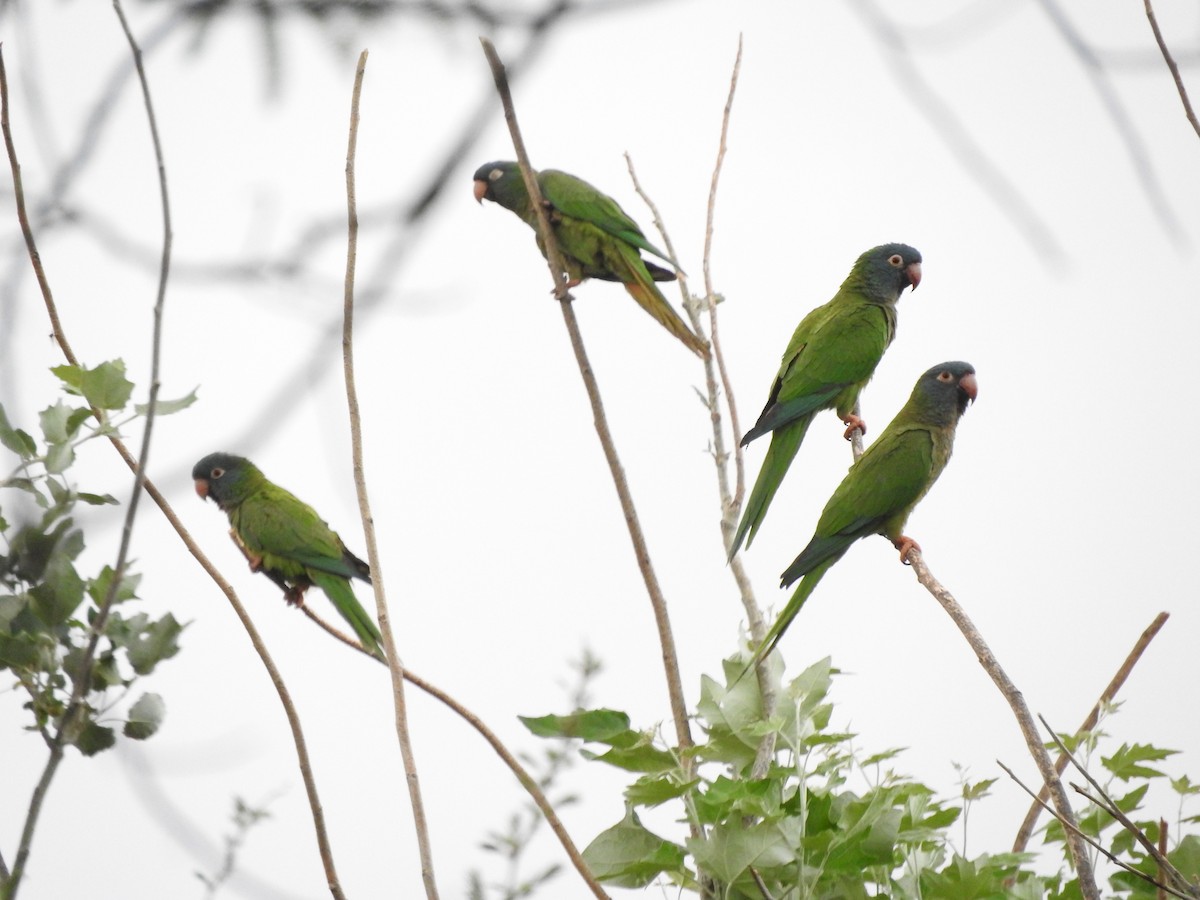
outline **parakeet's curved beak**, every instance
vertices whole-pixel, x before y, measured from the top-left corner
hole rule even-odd
[[[481,204],[488,190],[488,182],[480,179],[474,180],[474,196],[477,202]]]
[[[207,480],[203,479],[195,479],[194,483],[195,491],[201,499],[207,499],[209,492],[209,486]]]
[[[917,288],[921,280],[922,270],[920,262],[913,262],[906,267],[905,271],[909,278],[913,291]]]
[[[978,387],[975,375],[970,373],[963,376],[959,382],[959,387],[969,398],[972,403],[976,400],[978,392]]]

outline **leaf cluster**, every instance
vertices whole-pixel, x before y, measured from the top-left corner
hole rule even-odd
[[[612,885],[637,888],[662,880],[687,890],[734,899],[913,897],[953,899],[1002,897],[1063,898],[1080,896],[1078,884],[1065,868],[1049,875],[1036,871],[1034,853],[999,853],[965,857],[956,850],[950,831],[963,821],[964,806],[939,798],[931,788],[893,769],[900,748],[866,755],[856,748],[854,734],[831,728],[833,706],[828,697],[836,671],[825,658],[784,684],[777,656],[768,661],[777,699],[775,714],[764,718],[757,681],[741,677],[746,659],[725,660],[723,681],[705,677],[696,713],[706,738],[692,749],[693,776],[673,751],[660,745],[653,732],[634,730],[627,715],[612,709],[578,710],[571,714],[521,719],[539,737],[581,741],[583,755],[639,774],[626,789],[623,819],[597,836],[583,853],[595,876]],[[1144,745],[1124,745],[1102,763],[1115,778],[1140,783],[1116,802],[1135,810],[1146,792],[1145,779],[1167,777],[1152,765],[1170,753]],[[643,823],[645,811],[670,803],[681,804],[692,835],[674,839],[659,836]],[[1168,856],[1188,879],[1200,876],[1200,838],[1190,835],[1179,841]],[[1114,852],[1151,875],[1154,864],[1126,831],[1110,842]],[[1115,894],[1147,897],[1154,887],[1122,872],[1111,879]],[[961,800],[965,806],[985,799],[995,779],[962,783]],[[764,777],[751,777],[755,758],[764,739],[773,740],[775,751]],[[1115,821],[1094,807],[1084,812],[1084,829],[1097,835]],[[1200,792],[1185,776],[1170,782],[1181,797]],[[1048,826],[1046,841],[1064,843],[1061,826]],[[1156,840],[1157,823],[1138,823]]]
[[[115,433],[121,425],[146,413],[139,405],[127,411],[133,386],[126,378],[124,364],[119,359],[90,368],[65,364],[52,370],[61,381],[65,396],[39,413],[40,441],[12,423],[0,405],[0,443],[17,458],[15,467],[0,485],[0,671],[9,671],[28,698],[24,705],[32,716],[27,728],[75,747],[88,756],[114,746],[118,726],[125,737],[142,741],[156,732],[166,709],[159,695],[145,692],[118,717],[112,710],[140,678],[177,652],[182,625],[169,613],[155,620],[143,612],[130,612],[125,605],[137,599],[139,576],[126,571],[119,579],[109,565],[90,575],[80,574],[78,561],[85,548],[85,533],[78,523],[80,507],[117,505],[112,495],[82,491],[67,477],[81,446],[91,439]],[[86,651],[103,603],[111,595],[112,608],[103,623],[97,650],[89,659]],[[194,395],[156,406],[157,415],[190,406]],[[83,696],[85,700],[67,720],[72,693]],[[115,425],[110,417],[124,413],[124,419]]]

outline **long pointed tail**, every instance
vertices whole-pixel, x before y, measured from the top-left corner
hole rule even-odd
[[[772,626],[763,640],[755,650],[740,678],[773,650],[827,570],[837,561],[836,557],[820,564],[805,576]]]
[[[707,358],[709,354],[708,344],[696,335],[670,304],[656,286],[645,266],[639,258],[637,265],[630,265],[633,280],[624,283],[627,292],[652,316],[665,328],[701,358]]]
[[[727,559],[731,560],[741,547],[744,539],[746,547],[750,546],[784,477],[788,470],[804,438],[813,417],[808,415],[774,431],[756,481],[744,506],[742,517],[732,543]]]
[[[373,655],[381,659],[386,659],[381,646],[381,635],[377,627],[356,598],[348,580],[344,577],[313,570],[309,570],[308,577],[323,590],[339,613],[350,626],[365,649]]]

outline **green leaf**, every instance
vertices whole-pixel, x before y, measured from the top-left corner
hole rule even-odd
[[[66,406],[61,399],[53,406],[48,407],[39,414],[40,425],[47,444],[54,444],[66,442],[70,437],[67,428],[68,421],[74,408]]]
[[[1187,775],[1183,775],[1177,779],[1170,779],[1170,785],[1175,792],[1183,796],[1200,793],[1200,785],[1193,784]]]
[[[653,807],[685,794],[699,782],[695,779],[685,782],[681,782],[671,775],[644,775],[626,788],[624,794],[628,803],[636,806]]]
[[[89,721],[71,743],[75,745],[84,756],[93,756],[102,751],[109,749],[114,745],[116,740],[114,729],[98,725],[93,721]]]
[[[37,450],[35,442],[26,432],[12,427],[2,405],[0,405],[0,444],[16,454],[25,460],[30,460],[37,456]]]
[[[76,571],[69,555],[65,552],[56,552],[51,555],[42,574],[41,582],[30,590],[32,601],[31,608],[40,621],[49,628],[54,628],[65,623],[77,609],[84,597],[84,583]]]
[[[108,494],[99,495],[91,493],[80,492],[76,495],[78,500],[91,505],[116,505],[120,503],[116,498]]]
[[[618,741],[614,735],[613,744],[620,744],[601,754],[597,754],[583,749],[580,754],[586,758],[604,762],[629,771],[651,773],[670,771],[677,767],[677,762],[670,752],[653,746],[651,735],[628,731],[622,734],[632,737],[633,741]]]
[[[535,735],[544,738],[577,738],[586,741],[608,742],[615,735],[630,732],[630,719],[624,712],[606,709],[580,711],[566,716],[550,715],[539,717],[518,716],[519,720]]]
[[[969,801],[977,800],[989,795],[988,790],[998,779],[986,779],[975,783],[965,782],[962,787],[962,799]]]
[[[621,822],[602,832],[584,849],[582,856],[597,879],[622,887],[635,888],[645,887],[663,872],[686,876],[683,848],[661,838],[644,828],[633,809],[627,806],[625,818]]]
[[[794,867],[797,856],[795,849],[800,840],[798,820],[791,819],[773,823],[762,822],[747,826],[735,821],[711,828],[706,839],[690,839],[687,844],[698,866],[721,882],[731,883],[744,876],[751,866],[762,871],[782,867]]]
[[[178,638],[183,628],[169,612],[160,619],[144,629],[129,642],[127,651],[130,663],[138,675],[148,675],[158,663],[174,656],[179,651]]]
[[[97,605],[103,603],[112,582],[114,571],[107,564],[88,586],[88,594]],[[120,603],[136,598],[136,591],[142,575],[126,571],[116,591],[113,603]]]
[[[155,416],[165,416],[178,412],[191,406],[196,400],[196,388],[184,397],[173,400],[157,400],[155,406]],[[135,410],[138,415],[145,416],[150,408],[148,404],[135,404]]]
[[[125,364],[121,359],[104,362],[92,369],[68,365],[55,367],[50,370],[62,380],[70,392],[83,396],[91,406],[109,410],[119,410],[126,407],[134,385],[125,376]]]
[[[158,729],[165,714],[165,705],[160,695],[153,693],[144,693],[132,706],[123,729],[124,736],[137,740],[145,740],[154,734]]]
[[[51,474],[60,474],[70,468],[76,459],[73,445],[69,443],[61,443],[48,445],[45,461],[46,471]]]
[[[1102,757],[1102,764],[1115,776],[1123,780],[1128,780],[1135,777],[1148,778],[1163,777],[1164,773],[1141,763],[1159,761],[1177,753],[1179,751],[1159,749],[1151,745],[1133,744],[1134,745],[1123,744],[1111,757]]]
[[[53,661],[52,654],[47,652],[44,641],[35,633],[24,632],[16,635],[0,634],[0,669],[8,668],[16,672],[32,672],[43,671],[49,668]]]

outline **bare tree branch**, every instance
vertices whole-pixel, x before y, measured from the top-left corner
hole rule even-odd
[[[1152,640],[1166,623],[1169,614],[1162,611],[1144,631],[1084,721],[1075,732],[1076,736],[1095,728],[1102,706],[1112,701]],[[1049,795],[1044,784],[1025,817],[1015,839],[1012,852],[1016,853],[1023,852],[1034,830],[1039,813]],[[1070,760],[1065,754],[1060,754],[1055,763],[1055,770],[1060,776]]]
[[[1013,223],[1034,252],[1048,265],[1061,265],[1066,253],[1053,232],[1023,197],[1015,186],[972,137],[955,113],[922,76],[913,61],[906,42],[893,21],[886,17],[876,0],[853,0],[852,5],[887,53],[887,59],[906,96],[939,134],[948,148],[968,174]]]
[[[1034,804],[1044,809],[1060,823],[1068,833],[1074,833],[1103,855],[1111,862],[1153,885],[1174,895],[1188,900],[1188,895],[1175,891],[1118,858],[1098,841],[1081,831],[1077,826],[1062,819],[1054,808],[1050,806],[1018,777],[1008,766],[997,760],[999,767],[1034,800]]]
[[[165,498],[149,478],[144,478],[141,485],[160,509],[192,555],[223,592],[241,621],[278,694],[291,729],[300,771],[307,793],[320,853],[330,890],[335,900],[345,900],[335,870],[322,810],[299,718],[284,681],[248,614],[233,589],[203,553]],[[61,323],[51,289],[43,269],[26,208],[19,166],[8,120],[7,81],[0,54],[0,119],[13,178],[18,218],[56,341],[68,362],[74,366],[78,363]],[[107,438],[131,472],[139,472],[138,463],[118,436],[111,434]],[[48,769],[35,790],[35,798],[43,794],[53,772]],[[20,862],[15,860],[13,870],[14,877]]]
[[[517,122],[503,64],[489,40],[481,39],[503,107],[525,183],[538,218],[538,232],[546,249],[547,260],[555,285],[555,291],[592,409],[594,423],[618,495],[637,561],[653,610],[658,631],[678,746],[684,752],[693,746],[678,664],[678,659],[665,600],[653,568],[629,487],[612,438],[595,376],[587,357],[564,276],[566,272],[536,179],[533,175]],[[684,772],[690,772],[693,765],[690,756],[684,754]]]
[[[442,703],[465,721],[481,735],[513,773],[517,780],[530,796],[564,849],[575,868],[598,900],[608,900],[608,896],[589,868],[546,795],[533,777],[499,738],[478,716],[446,692],[406,668],[402,673],[404,679]],[[299,608],[315,623],[337,639],[379,663],[384,662],[369,652],[358,642],[325,620],[306,605]]]
[[[355,382],[353,349],[354,277],[356,269],[358,228],[355,185],[355,162],[360,98],[368,52],[363,50],[358,59],[353,88],[346,166],[348,241],[345,281],[342,347],[344,374],[350,424],[354,479],[366,543],[379,624],[387,656],[392,683],[395,712],[395,725],[410,798],[426,896],[431,900],[438,898],[428,827],[409,730],[403,679],[404,672],[391,627],[381,560],[378,550],[364,469],[361,418]]]
[[[1067,843],[1079,880],[1082,896],[1088,900],[1099,900],[1100,895],[1085,844],[1079,834],[1069,799],[1039,735],[1031,714],[1022,695],[995,658],[982,636],[953,596],[930,572],[920,551],[915,548],[908,552],[908,559],[918,580],[942,606],[967,640],[982,666],[1009,704],[1025,739],[1027,747],[1054,801],[1054,805],[1060,818],[1071,826],[1067,831]]]
[[[1187,118],[1192,125],[1198,136],[1200,136],[1200,124],[1192,108],[1180,71],[1167,46],[1157,21],[1153,8],[1151,0],[1144,0],[1144,8],[1155,38],[1165,62],[1173,77]]]
[[[1056,0],[1038,0],[1063,40],[1082,65],[1093,87],[1126,148],[1132,167],[1150,206],[1164,231],[1178,248],[1186,243],[1182,227],[1158,181],[1147,151],[1138,132],[1110,81],[1100,61],[1070,21]]]

